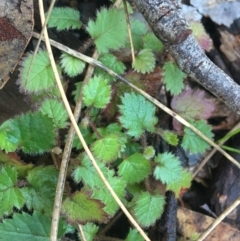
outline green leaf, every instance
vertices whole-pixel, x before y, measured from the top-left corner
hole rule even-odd
[[[81,25],[80,19],[80,15],[79,11],[72,9],[74,8],[67,7],[61,8],[63,7],[56,7],[52,10],[48,23],[48,27],[51,28],[56,27],[56,28],[58,31],[71,29],[80,29]]]
[[[155,158],[155,162],[159,163],[161,165],[157,165],[154,170],[154,177],[158,180],[165,184],[175,183],[178,181],[180,174],[181,176],[182,168],[179,159],[174,155],[172,153],[168,153],[166,152],[162,154],[160,154]]]
[[[61,57],[61,62],[60,60],[61,66],[66,74],[71,77],[74,77],[82,73],[85,67],[85,62],[77,58],[65,53],[62,53],[60,59]]]
[[[105,205],[104,209],[108,214],[112,216],[116,213],[119,208],[118,205],[109,192],[98,175],[89,158],[85,155],[80,155],[79,157],[82,161],[80,166],[75,169],[73,173],[74,180],[77,182],[83,181],[86,190],[93,191],[92,198],[100,199]],[[116,193],[120,198],[124,198],[125,192],[126,182],[121,178],[115,176],[115,172],[106,167],[103,163],[98,163],[99,167]]]
[[[153,146],[147,146],[144,150],[143,156],[148,160],[149,160],[153,157],[155,156],[155,150]]]
[[[118,135],[116,134],[111,134],[107,136],[94,142],[91,148],[95,157],[104,161],[105,162],[110,162],[115,160],[121,147],[121,143]]]
[[[98,131],[102,137],[106,137],[110,134],[114,134],[118,135],[118,141],[121,145],[120,149],[119,147],[119,152],[124,152],[126,148],[127,138],[127,136],[122,131],[122,129],[120,125],[116,123],[112,123],[114,124],[109,124],[107,127],[103,128],[97,128]],[[93,137],[95,137],[96,139],[98,138],[96,134],[94,132]]]
[[[124,240],[127,241],[144,241],[143,237],[141,236],[139,232],[135,229],[131,229],[130,227],[130,230],[126,239]]]
[[[160,218],[161,214],[163,213],[165,201],[164,202],[164,197],[160,195],[151,195],[151,194],[147,192],[143,192],[137,199],[132,211],[137,220],[141,226],[146,227],[148,227],[152,225],[156,222],[156,220]]]
[[[105,79],[101,76],[94,76],[94,77],[90,79],[88,83],[83,87],[83,97],[84,103],[88,106],[94,106],[97,108],[105,108],[108,103],[109,103],[111,95],[111,88],[110,86]]]
[[[53,203],[54,203],[55,194],[56,186],[58,178],[58,171],[52,166],[47,166],[45,167],[39,166],[33,169],[28,173],[27,180],[29,184],[28,187],[21,188],[24,196],[26,200],[26,205],[29,210],[36,210],[41,212],[50,213],[52,212]]]
[[[8,130],[11,122],[11,119],[6,121],[0,126],[0,145],[1,149],[6,151],[7,152],[11,152],[15,151],[18,147],[18,143],[14,142],[10,142],[9,139],[9,137],[7,133]]]
[[[120,75],[123,74],[126,68],[124,64],[120,61],[118,61],[116,57],[114,55],[110,54],[105,54],[100,56],[99,61],[116,73]],[[102,75],[104,79],[107,79],[109,81],[113,81],[114,79],[114,77],[109,74],[105,71],[99,68],[98,67],[95,71],[96,74],[98,75]]]
[[[162,183],[167,185],[167,190],[170,190],[174,192],[176,197],[178,197],[180,192],[181,188],[189,188],[191,184],[191,180],[192,180],[190,173],[189,173],[183,169],[179,160],[176,156],[170,153],[162,153],[164,154],[160,154],[155,158],[155,162],[159,164],[154,168],[154,176],[156,179],[161,181]]]
[[[30,65],[32,60],[33,54],[29,54],[27,57],[21,64],[22,67],[20,73],[20,77],[18,81],[18,85],[19,84],[21,89],[27,92],[31,93],[35,93],[50,89],[54,87],[55,85],[55,79],[54,75],[47,52],[45,51],[39,51],[34,59],[30,69]]]
[[[119,166],[118,174],[122,176],[128,183],[132,184],[140,182],[146,178],[150,173],[151,169],[150,162],[146,159],[144,157],[141,153],[135,153],[123,161]]]
[[[52,119],[45,115],[41,114],[41,112],[37,112],[33,113],[29,112],[27,114],[20,116],[8,121],[8,128],[5,132],[7,135],[7,139],[15,148],[13,151],[18,147],[21,147],[24,152],[32,154],[45,152],[51,150],[55,142],[56,135],[54,131],[55,128]]]
[[[155,57],[151,50],[149,49],[142,49],[135,57],[135,62],[134,66],[133,66],[136,71],[144,74],[147,73],[152,72],[154,70],[155,64]]]
[[[62,102],[58,100],[52,99],[46,99],[42,104],[39,109],[43,115],[47,115],[49,117],[53,119],[54,124],[56,128],[63,128],[67,127],[68,122],[67,124],[68,115],[66,110]]]
[[[91,198],[90,199],[90,194],[82,191],[81,192],[77,192],[72,195],[71,197],[67,197],[64,201],[62,205],[62,212],[67,218],[68,222],[76,224],[77,223],[85,223],[89,221],[106,222],[108,218],[107,214],[102,209],[104,205],[98,200]]]
[[[191,130],[189,128],[185,127],[184,130],[184,135],[183,140],[181,145],[184,149],[189,151],[192,154],[199,153],[203,153],[208,149],[210,148],[210,145],[204,140]],[[208,138],[213,139],[213,134],[211,130],[211,126],[206,123],[206,121],[202,120],[201,120],[194,122],[189,122],[201,132],[208,137]]]
[[[93,241],[93,240],[95,236],[98,231],[99,227],[92,223],[88,222],[88,223],[82,226],[85,237],[87,241]]]
[[[135,137],[140,137],[143,133],[146,130],[150,132],[154,132],[154,126],[155,126],[157,122],[157,118],[155,116],[155,107],[152,103],[147,100],[142,96],[138,94],[132,93],[125,93],[123,97],[121,97],[122,103],[119,107],[121,115],[119,119],[122,124],[124,128],[128,129],[128,134]]]
[[[164,72],[164,82],[166,85],[166,89],[173,95],[178,95],[182,90],[184,86],[183,83],[183,79],[186,78],[187,75],[180,70],[177,66],[177,65],[170,61],[165,63],[163,68]]]
[[[114,216],[117,211],[118,211],[119,207],[115,200],[114,199],[109,192],[109,191],[105,186],[105,184],[103,187],[102,181],[101,181],[98,186],[93,189],[93,193],[92,197],[95,198],[99,199],[105,204],[104,211],[108,213],[109,215]],[[106,176],[109,183],[119,198],[122,200],[124,199],[126,184],[126,182],[120,178],[115,176],[112,175],[114,175],[113,172],[108,172],[111,174]]]
[[[143,39],[142,41],[143,36],[147,33],[147,28],[146,24],[145,24],[141,21],[137,19],[130,19],[131,31],[133,43],[134,49],[135,50],[139,51],[140,50],[143,48]],[[126,48],[130,48],[130,45],[129,38],[127,42],[126,42],[124,47]]]
[[[160,40],[151,32],[147,33],[143,38],[144,44],[143,48],[146,49],[150,49],[153,50],[151,51],[162,52],[164,48],[164,46]]]
[[[112,8],[110,9],[102,8],[99,13],[98,11],[97,13],[97,17],[95,22],[93,21],[89,21],[88,25],[87,30],[93,39],[100,54],[101,53],[107,53],[110,49],[114,50],[118,49],[123,46],[128,36],[127,33],[127,25],[126,23],[124,11],[121,9]]]
[[[168,130],[166,130],[164,131],[162,136],[167,143],[174,146],[178,145],[179,140],[177,135],[174,133]]]
[[[25,199],[20,188],[17,187],[17,173],[16,168],[13,167],[3,166],[0,173],[0,202],[1,200],[0,207],[0,217],[3,217],[3,215],[9,215],[13,212],[13,208],[16,207],[17,209],[21,209],[25,203]]]
[[[73,172],[72,174],[74,181],[78,183],[81,181],[86,185],[90,186],[92,188],[99,185],[100,184],[102,184],[102,182],[91,162],[89,158],[88,158],[86,154],[80,154],[77,159],[81,161],[81,165],[76,168]],[[109,170],[108,169],[103,163],[98,163],[99,167],[103,173],[105,176]]]
[[[12,219],[3,219],[2,223],[0,223],[0,240],[9,241],[17,240],[18,241],[28,241],[32,240],[37,241],[49,241],[50,230],[51,224],[51,217],[47,216],[44,215],[37,212],[34,212],[32,216],[26,213],[19,214],[17,213],[14,214]],[[64,225],[62,220],[60,220],[60,222],[58,230],[58,238],[62,237],[65,232],[66,228],[66,225]]]
[[[94,139],[90,128],[84,128],[80,125],[79,124],[79,128],[87,145],[91,144],[95,139]],[[83,148],[81,143],[77,135],[75,133],[73,143],[73,148],[77,148],[75,149],[81,150]]]
[[[179,175],[179,180],[176,182],[169,183],[167,186],[167,190],[170,190],[174,192],[175,193],[175,197],[178,198],[180,193],[181,189],[189,188],[191,185],[192,178],[190,173],[185,170],[182,170],[180,177]]]

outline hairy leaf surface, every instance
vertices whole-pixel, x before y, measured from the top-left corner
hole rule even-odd
[[[128,134],[135,137],[140,137],[143,133],[146,130],[150,132],[154,132],[154,127],[157,122],[157,118],[155,116],[155,110],[156,110],[154,105],[143,97],[141,95],[133,93],[126,93],[122,98],[121,96],[122,103],[119,107],[121,115],[119,119],[122,124],[124,128],[128,129]]]
[[[167,153],[160,154],[155,158],[155,162],[159,164],[155,167],[154,172],[154,177],[158,180],[167,185],[167,190],[172,190],[175,194],[177,198],[179,194],[182,187],[183,188],[189,188],[191,184],[191,175],[182,168],[180,161],[176,156],[171,153]]]
[[[149,49],[143,49],[136,55],[135,60],[134,69],[138,72],[145,74],[146,73],[152,72],[155,66],[155,57],[151,50]]]
[[[77,58],[65,53],[62,53],[60,59],[61,57],[61,66],[66,74],[71,77],[74,77],[82,73],[85,67],[85,62]]]
[[[115,160],[121,147],[121,144],[119,136],[116,134],[110,134],[94,142],[91,148],[93,152],[95,157],[104,161],[105,162],[110,162]]]
[[[52,10],[48,23],[48,27],[51,28],[56,27],[56,28],[58,31],[71,29],[79,29],[81,26],[80,18],[80,14],[79,11],[69,7],[56,7]]]
[[[25,203],[25,199],[22,193],[21,189],[20,189],[16,186],[17,184],[17,172],[16,168],[13,167],[3,166],[0,172],[0,198],[1,202],[0,209],[0,217],[3,217],[3,215],[8,215],[12,213],[13,212],[13,208],[16,207],[17,209],[21,209]]]
[[[82,192],[77,192],[72,195],[71,197],[67,197],[63,203],[62,206],[62,213],[66,216],[68,221],[73,224],[80,223],[85,223],[89,221],[94,221],[103,222],[103,223],[107,221],[107,215],[102,209],[104,205],[102,204],[100,200],[98,200],[91,198],[89,194],[85,192],[81,191]]]
[[[64,128],[66,127],[68,123],[67,124],[68,115],[66,110],[62,102],[58,100],[52,99],[46,99],[42,104],[40,107],[40,111],[43,113],[41,114],[45,114],[52,119],[56,128]]]
[[[109,103],[111,94],[111,88],[110,86],[105,79],[101,76],[94,76],[94,77],[90,79],[88,83],[83,87],[83,97],[84,103],[88,106],[94,105],[96,108],[105,108],[108,103]]]
[[[33,55],[34,54],[29,54],[25,60],[21,63],[22,68],[20,73],[20,77],[18,81],[18,85],[19,84],[21,89],[30,93],[35,93],[47,90],[54,87],[55,85],[55,79],[54,75],[47,52],[45,51],[39,51],[33,61],[32,60]],[[31,61],[32,61],[32,65],[31,66]]]
[[[183,79],[186,78],[187,75],[180,70],[177,66],[177,65],[172,62],[168,61],[170,62],[166,62],[163,67],[164,73],[164,82],[166,85],[166,89],[173,95],[178,95],[182,90],[184,86],[183,83]]]
[[[98,12],[97,13],[97,17],[95,22],[91,20],[88,23],[87,31],[88,31],[92,38],[93,38],[97,48],[100,53],[107,53],[110,49],[115,50],[123,46],[127,38],[127,27],[126,23],[125,16],[123,9],[119,9],[113,8],[109,9],[103,8]]]
[[[27,180],[29,184],[27,187],[22,188],[22,190],[23,194],[26,199],[26,205],[29,210],[36,210],[40,212],[49,213],[51,214],[54,201],[56,185],[57,184],[58,174],[57,170],[52,166],[48,166],[44,167],[43,166],[39,166],[29,171],[27,178]]]
[[[30,113],[20,116],[8,121],[8,127],[5,131],[6,135],[6,139],[16,148],[10,151],[14,151],[18,147],[22,148],[25,153],[29,153],[33,154],[36,153],[40,153],[48,151],[52,148],[55,142],[56,133],[54,132],[55,128],[52,119],[47,116],[42,114],[41,112],[37,112],[33,113],[29,112]]]
[[[185,127],[184,130],[184,134],[185,132],[183,139],[182,144],[181,144],[184,149],[189,151],[191,154],[200,153],[204,153],[206,150],[210,148],[210,145],[204,140],[191,130],[189,128]],[[213,138],[213,134],[211,130],[211,126],[206,123],[206,121],[202,120],[201,120],[194,122],[189,122],[205,135],[209,138],[211,139]]]
[[[161,214],[163,213],[165,201],[164,202],[164,197],[160,195],[151,195],[151,194],[147,192],[143,192],[138,198],[134,207],[132,211],[137,220],[141,226],[146,227],[148,227],[152,225],[156,222],[156,220],[160,218]]]
[[[34,212],[32,216],[26,213],[19,214],[17,213],[14,214],[12,219],[4,219],[2,223],[0,223],[0,236],[2,240],[7,241],[14,241],[12,240],[23,241],[31,240],[38,241],[49,241],[50,230],[51,224],[51,217],[42,214],[37,212]],[[62,237],[66,230],[66,225],[64,225],[62,220],[60,220],[58,231],[58,238]]]
[[[123,161],[119,166],[118,174],[122,176],[128,183],[132,184],[137,183],[141,181],[147,177],[150,173],[151,168],[150,163],[147,159],[145,159],[143,155],[140,153],[135,153]]]

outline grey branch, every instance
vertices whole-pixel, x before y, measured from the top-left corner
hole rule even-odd
[[[155,34],[165,45],[169,50],[169,51],[174,58],[180,69],[186,73],[195,80],[207,89],[218,98],[220,99],[233,110],[240,113],[240,86],[236,83],[209,59],[194,38],[187,22],[181,15],[181,6],[180,1],[172,0],[135,0],[136,6],[143,15]]]

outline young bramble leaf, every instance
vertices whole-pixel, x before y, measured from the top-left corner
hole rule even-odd
[[[81,165],[76,168],[73,172],[72,175],[75,182],[78,183],[81,181],[87,186],[88,186],[93,189],[94,187],[102,184],[102,182],[95,169],[92,165],[90,159],[84,154],[80,154],[77,159],[81,161]],[[110,173],[110,171],[102,162],[98,162],[99,167],[105,176],[106,176],[109,171]]]
[[[118,174],[122,176],[129,184],[132,184],[140,182],[147,177],[150,173],[151,168],[150,163],[149,161],[145,159],[141,153],[135,153],[123,161],[119,166]]]
[[[44,166],[39,166],[29,171],[29,172],[27,176],[27,180],[29,184],[27,187],[23,187],[22,189],[23,195],[26,199],[26,205],[29,210],[36,210],[40,212],[49,213],[51,213],[53,204],[54,202],[55,192],[58,176],[58,172],[53,166],[49,166],[43,167]]]
[[[110,134],[94,142],[91,148],[95,157],[104,161],[105,162],[109,162],[114,161],[117,156],[118,152],[120,151],[121,145],[120,139],[118,135],[116,134]]]
[[[151,49],[152,51],[161,52],[163,51],[164,47],[164,46],[160,40],[151,32],[147,33],[143,38],[144,44],[144,49]]]
[[[172,132],[168,130],[166,130],[164,131],[162,136],[167,143],[171,145],[176,146],[178,144],[179,140],[178,141],[178,136]]]
[[[49,241],[50,230],[51,224],[51,217],[42,214],[37,212],[34,212],[32,216],[26,213],[18,214],[20,213],[15,213],[11,219],[4,219],[2,223],[0,225],[0,236],[2,240],[7,241],[11,241],[15,240],[22,241],[32,240],[37,241]],[[63,222],[60,218],[60,221],[58,231],[58,238],[62,237],[66,230],[66,224],[65,226]]]
[[[137,241],[135,240],[140,241],[144,241],[143,237],[141,236],[139,232],[135,229],[131,229],[130,227],[130,230],[126,239],[124,240],[127,241]]]
[[[0,217],[2,217],[5,215],[9,215],[13,212],[13,208],[16,207],[17,209],[21,209],[25,203],[25,199],[22,193],[21,189],[20,189],[16,186],[17,184],[17,172],[15,167],[2,166],[0,173],[0,198],[1,202],[0,209]]]
[[[98,231],[99,227],[92,223],[88,222],[88,223],[82,226],[83,227],[83,231],[86,239],[88,241],[93,241],[93,240],[95,236]]]
[[[177,66],[177,65],[170,61],[165,63],[163,68],[164,72],[164,82],[166,85],[166,89],[173,95],[178,95],[182,90],[184,86],[183,83],[183,79],[186,78],[187,75],[180,70]]]
[[[122,98],[121,96],[122,103],[119,107],[121,114],[121,115],[119,119],[123,126],[123,127],[128,129],[128,134],[135,137],[140,137],[143,133],[146,130],[150,132],[154,132],[154,126],[155,126],[157,122],[157,118],[155,116],[155,110],[156,110],[154,105],[143,97],[141,95],[133,93],[126,93]]]
[[[104,64],[104,65],[108,67],[113,71],[120,75],[123,74],[126,68],[124,64],[120,61],[118,61],[116,57],[114,55],[110,54],[104,54],[99,57],[99,61]],[[95,71],[96,74],[99,75],[103,76],[103,78],[108,80],[109,81],[113,81],[114,79],[114,77],[110,75],[105,71],[99,68],[98,67]]]
[[[101,76],[94,76],[94,77],[90,79],[88,83],[83,87],[83,97],[84,103],[88,106],[94,106],[97,108],[105,108],[108,103],[109,103],[111,94],[111,88],[109,84],[107,84],[107,81]]]
[[[71,197],[67,197],[63,202],[62,207],[62,212],[67,218],[68,222],[73,223],[71,224],[81,223],[85,223],[89,221],[94,221],[106,223],[108,216],[103,210],[103,203],[100,201],[89,197],[91,196],[86,192],[80,191],[82,192],[77,192],[72,195]]]
[[[182,170],[181,175],[180,174],[178,182],[170,182],[167,186],[167,190],[170,190],[174,192],[175,193],[175,197],[178,198],[180,193],[181,189],[189,188],[191,185],[192,178],[190,173],[185,170]]]
[[[98,11],[97,13],[97,17],[95,22],[91,21],[88,22],[88,25],[87,30],[93,39],[100,54],[101,53],[106,53],[111,49],[115,50],[123,46],[127,38],[127,26],[125,20],[125,15],[123,10],[121,9],[112,8],[110,9],[102,8],[99,13]]]
[[[195,120],[204,119],[208,119],[211,115],[214,110],[215,106],[213,100],[207,98],[205,94],[205,91],[199,90],[188,89],[183,91],[177,96],[172,97],[171,105],[172,109],[182,117],[188,120],[195,119]]]
[[[156,220],[160,218],[161,214],[163,213],[165,201],[164,202],[164,197],[160,195],[151,195],[151,194],[147,192],[142,192],[136,201],[136,203],[134,206],[132,211],[137,220],[141,226],[146,227],[148,227],[152,225],[156,222]]]
[[[45,114],[49,117],[52,118],[56,128],[64,128],[68,125],[67,124],[68,115],[64,106],[61,101],[53,99],[46,99],[42,104],[39,109],[44,116]]]
[[[154,55],[150,49],[143,49],[136,55],[135,60],[134,69],[138,72],[140,72],[144,74],[147,73],[152,72],[155,66],[155,59]]]
[[[147,146],[144,150],[143,156],[148,160],[149,160],[155,156],[155,150],[153,146]]]
[[[154,177],[158,180],[165,184],[168,184],[172,182],[176,182],[181,174],[182,170],[179,159],[174,155],[171,153],[169,153],[165,152],[165,153],[157,155],[157,156],[154,161],[160,164],[156,166],[154,170]]]
[[[84,62],[77,58],[65,53],[62,53],[60,59],[61,57],[61,62],[60,60],[61,66],[66,74],[71,77],[74,77],[82,73],[85,67],[85,62]]]
[[[189,173],[182,168],[179,160],[177,157],[170,153],[162,153],[164,154],[160,154],[155,158],[155,162],[159,163],[161,165],[157,165],[154,170],[154,177],[158,180],[167,185],[167,190],[170,190],[174,192],[176,197],[178,197],[180,192],[181,188],[189,188],[191,184],[191,180],[192,180],[190,173]]]
[[[210,145],[204,140],[191,130],[189,128],[185,127],[184,130],[184,135],[183,140],[181,145],[184,149],[189,151],[192,154],[199,153],[203,153],[208,149],[210,148]],[[189,122],[205,135],[209,138],[211,139],[213,138],[213,134],[211,131],[211,126],[206,123],[206,121],[202,120],[201,120],[194,122]]]
[[[74,8],[66,7],[56,7],[52,10],[48,23],[48,27],[51,28],[56,27],[56,28],[58,31],[71,29],[80,29],[81,25],[80,19],[80,15],[79,11],[72,9]]]
[[[40,153],[48,151],[52,148],[55,142],[56,133],[54,131],[55,129],[53,121],[48,116],[44,115],[40,112],[30,113],[17,117],[13,119],[8,122],[8,128],[6,132],[7,136],[8,142],[12,143],[21,148],[25,153],[29,153],[33,154],[36,153]]]
[[[33,61],[32,60],[33,56],[33,54],[29,54],[27,57],[21,64],[20,79],[19,77],[18,83],[20,86],[20,88],[30,93],[35,93],[50,89],[54,87],[55,85],[55,80],[54,75],[47,52],[45,51],[39,51],[35,57]],[[31,60],[32,64],[30,68]]]
[[[108,213],[108,214],[112,216],[118,211],[119,207],[115,200],[114,199],[109,193],[109,191],[102,183],[102,181],[101,181],[98,186],[93,189],[93,193],[92,197],[100,200],[105,204],[104,211]],[[107,179],[109,183],[117,195],[120,199],[123,199],[125,194],[126,182],[122,179],[112,175],[114,175],[112,171],[110,171],[107,175]]]

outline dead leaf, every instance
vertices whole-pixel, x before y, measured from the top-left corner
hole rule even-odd
[[[33,25],[33,0],[1,0],[0,3],[0,90],[5,84],[9,78],[9,74],[13,71],[20,59],[32,35]]]
[[[190,210],[185,208],[179,208],[177,212],[178,224],[178,233],[179,233],[186,238],[185,239],[189,238],[190,239],[191,238],[193,234],[199,233],[199,234],[205,231],[215,220],[215,219],[210,217]],[[229,225],[222,222],[203,240],[206,241],[236,241],[240,240],[240,231],[234,228]]]

